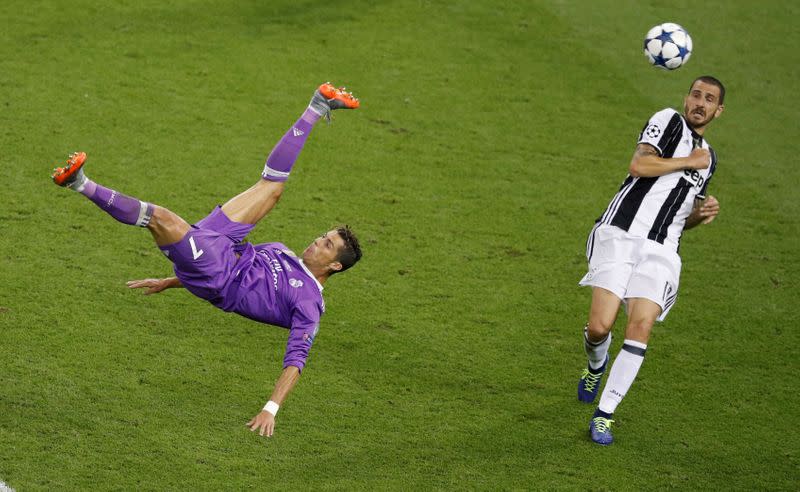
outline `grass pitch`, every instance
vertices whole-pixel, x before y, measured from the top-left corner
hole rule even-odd
[[[800,177],[796,161],[798,56],[797,5],[780,2],[671,2],[663,6],[605,1],[595,2],[208,2],[2,2],[0,12],[7,25],[0,33],[0,140],[5,181],[0,222],[0,481],[18,490],[55,489],[658,489],[795,489],[798,481],[796,364]],[[172,209],[192,223],[258,178],[265,155],[302,110],[318,82],[346,83],[365,105],[314,129],[278,209],[249,236],[255,242],[278,240],[298,250],[334,223],[348,222],[359,231],[366,251],[362,264],[326,285],[327,312],[302,379],[281,411],[273,439],[257,438],[243,425],[264,403],[280,370],[286,332],[223,313],[180,290],[145,298],[123,286],[128,279],[168,275],[171,271],[145,231],[119,225],[86,200],[51,185],[46,171],[73,149],[89,152],[88,174],[100,183]],[[657,326],[639,377],[616,414],[614,447],[598,448],[585,434],[592,409],[575,402],[575,381],[584,362],[580,334],[588,310],[589,292],[576,286],[585,269],[584,240],[624,176],[639,130],[650,114],[666,106],[678,107],[693,77],[707,73],[727,84],[726,112],[706,134],[721,158],[711,188],[723,211],[712,225],[687,232],[681,246],[684,263],[680,297],[666,322]],[[639,46],[648,28],[665,20],[683,24],[694,38],[695,52],[687,67],[668,74],[648,67]]]

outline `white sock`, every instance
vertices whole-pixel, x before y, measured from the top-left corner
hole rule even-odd
[[[589,367],[594,370],[599,369],[605,361],[612,338],[611,333],[608,333],[605,339],[599,342],[591,342],[588,338],[588,323],[584,329],[584,348],[588,358]]]
[[[67,187],[74,190],[78,192],[82,192],[85,187],[88,180],[84,173],[82,168],[79,169],[71,183],[67,185]]]
[[[610,371],[608,379],[602,394],[598,408],[602,411],[611,414],[615,411],[617,405],[621,402],[634,380],[642,364],[646,350],[647,345],[643,343],[629,339],[625,339],[621,350],[615,359]]]

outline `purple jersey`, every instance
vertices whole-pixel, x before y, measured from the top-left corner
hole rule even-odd
[[[320,318],[325,309],[322,294],[323,287],[309,271],[298,257],[281,243],[250,244],[240,242],[254,226],[233,222],[217,207],[210,215],[194,225],[180,242],[160,248],[174,264],[174,271],[186,289],[223,310],[237,313],[250,319],[290,329],[284,360],[284,367],[294,365],[302,371],[319,325]]]
[[[320,318],[325,309],[321,285],[294,253],[281,243],[266,243],[256,245],[245,243],[234,247],[241,256],[236,264],[236,274],[222,294],[230,311],[254,320],[290,329],[283,366],[294,365],[303,370],[309,350],[318,331]]]

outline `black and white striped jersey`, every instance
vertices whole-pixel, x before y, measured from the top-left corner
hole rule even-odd
[[[665,245],[677,251],[686,220],[692,211],[695,198],[705,198],[707,187],[716,167],[717,158],[715,153],[704,139],[690,128],[681,114],[670,108],[654,113],[642,130],[638,142],[653,145],[662,158],[687,157],[695,147],[707,148],[711,155],[711,166],[702,170],[684,170],[657,177],[635,177],[628,175],[619,190],[597,222],[616,226],[635,236],[644,237]]]

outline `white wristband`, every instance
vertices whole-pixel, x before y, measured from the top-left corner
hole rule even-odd
[[[263,408],[263,410],[268,412],[272,414],[274,417],[277,413],[279,408],[278,404],[271,400],[266,403],[266,404]]]

